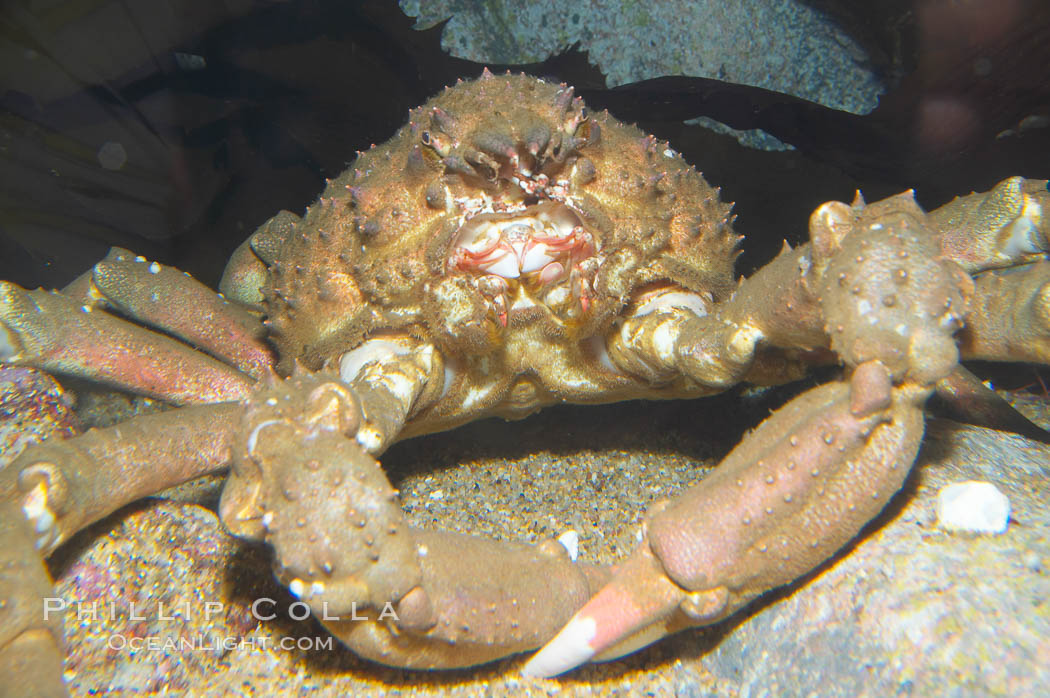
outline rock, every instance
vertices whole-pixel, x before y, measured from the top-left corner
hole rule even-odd
[[[611,86],[671,74],[689,75],[757,86],[798,96],[836,108],[864,114],[875,107],[882,89],[878,78],[866,64],[865,51],[833,21],[805,3],[794,0],[740,0],[734,3],[690,0],[645,4],[615,0],[575,4],[571,8],[549,0],[495,0],[485,3],[465,3],[452,0],[400,0],[404,13],[417,18],[417,28],[428,28],[446,20],[441,45],[453,55],[482,63],[536,63],[578,42],[607,76]]]
[[[573,530],[567,530],[556,539],[564,547],[572,561],[577,561],[579,554],[579,536],[577,532]]]
[[[79,423],[73,411],[73,400],[54,379],[45,373],[31,368],[0,364],[0,468],[6,466],[29,444],[40,442],[52,436],[66,438],[79,432]]]
[[[1010,504],[1008,498],[999,491],[993,483],[969,480],[964,482],[954,483],[941,489],[937,497],[936,512],[938,523],[944,530],[977,533],[1000,534],[1006,532],[1010,513]]]
[[[453,0],[400,0],[401,10],[417,19],[416,28],[425,29],[447,20],[442,33],[442,47],[454,56],[482,63],[536,63],[577,43],[606,76],[610,87],[667,75],[687,75],[758,87],[789,94],[852,113],[866,113],[874,109],[884,88],[863,48],[833,20],[804,2],[793,0],[739,0],[733,3],[691,0],[641,4],[624,0],[601,0],[567,6],[550,0],[495,0],[483,3],[466,3]],[[731,135],[748,147],[772,150],[791,148],[761,130],[738,131],[707,117],[696,121],[704,126]]]

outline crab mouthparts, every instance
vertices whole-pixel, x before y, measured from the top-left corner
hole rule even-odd
[[[577,318],[588,310],[593,291],[592,283],[597,264],[595,239],[574,211],[563,203],[543,202],[513,213],[489,213],[476,215],[464,224],[453,241],[448,263],[449,271],[465,271],[475,275],[475,286],[492,302],[494,312],[502,325],[507,326],[508,308],[541,304],[568,318]]]

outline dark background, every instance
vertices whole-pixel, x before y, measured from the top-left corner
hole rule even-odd
[[[207,0],[73,3],[7,0],[0,11],[0,275],[28,287],[64,285],[116,244],[181,268],[214,286],[233,247],[282,207],[299,213],[361,150],[390,136],[406,119],[407,111],[459,77],[477,77],[483,65],[450,57],[440,49],[440,27],[416,32],[393,0],[309,0],[294,2]],[[808,0],[837,20],[865,49],[889,88],[874,113],[858,117],[776,93],[698,78],[668,77],[606,90],[603,76],[576,50],[539,64],[512,68],[572,83],[590,104],[667,139],[736,205],[737,229],[747,236],[740,272],[747,273],[773,256],[784,238],[801,241],[809,213],[826,199],[850,199],[859,187],[870,201],[913,187],[922,205],[933,207],[972,190],[985,190],[1009,175],[1050,178],[1050,3],[1040,0]],[[729,138],[680,122],[704,114],[739,128],[763,128],[797,149],[789,152],[750,151]],[[100,167],[98,153],[105,142],[120,143],[128,160],[118,171]]]

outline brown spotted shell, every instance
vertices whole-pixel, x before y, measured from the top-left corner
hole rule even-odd
[[[270,265],[265,300],[273,337],[286,372],[294,359],[315,369],[375,333],[391,329],[409,331],[463,357],[495,351],[503,334],[524,323],[540,323],[552,341],[577,341],[607,332],[633,293],[649,284],[668,282],[721,299],[731,286],[734,250],[738,240],[729,227],[729,204],[670,146],[604,113],[590,114],[571,88],[523,75],[493,76],[487,72],[478,80],[457,83],[410,113],[409,122],[390,140],[361,153],[349,169],[331,182],[301,219],[284,212],[258,231],[251,246]],[[502,323],[471,273],[450,268],[449,256],[459,228],[482,208],[491,215],[542,205],[567,207],[596,242],[591,275],[584,282],[591,301],[583,308],[553,309],[541,303],[512,313]]]

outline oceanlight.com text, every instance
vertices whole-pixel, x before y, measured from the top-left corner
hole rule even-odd
[[[236,651],[265,651],[269,650],[288,651],[331,651],[334,647],[334,638],[330,636],[302,636],[298,637],[286,636],[275,638],[265,636],[247,637],[234,637],[230,636],[218,638],[213,636],[182,637],[130,636],[118,633],[107,637],[107,649],[116,652],[126,652],[132,654],[159,652],[169,654],[200,651],[212,653],[226,653]]]

